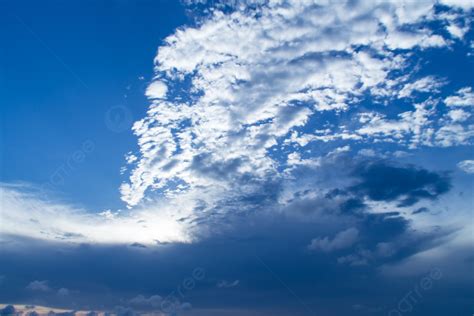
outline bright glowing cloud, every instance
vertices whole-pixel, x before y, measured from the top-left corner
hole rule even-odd
[[[148,208],[143,208],[127,211],[118,211],[112,216],[110,211],[100,214],[95,214],[79,208],[62,203],[47,200],[34,193],[31,189],[20,186],[1,186],[0,191],[2,198],[2,234],[6,235],[21,236],[50,241],[75,243],[82,242],[105,244],[130,244],[134,243],[155,244],[162,242],[190,242],[190,236],[186,233],[185,224],[178,222],[181,212],[158,205]],[[185,210],[184,204],[180,210]]]

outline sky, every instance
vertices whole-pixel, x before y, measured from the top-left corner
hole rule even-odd
[[[473,2],[468,0],[410,1],[234,0],[41,1],[0,1],[2,44],[0,48],[1,135],[0,140],[0,297],[0,315],[13,315],[12,308],[39,312],[55,308],[56,314],[71,315],[77,310],[89,315],[269,315],[469,315],[474,313],[473,199],[474,159],[474,90],[472,77],[474,62]]]

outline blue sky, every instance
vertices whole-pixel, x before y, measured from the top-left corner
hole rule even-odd
[[[463,0],[370,2],[364,1],[140,1],[94,2],[2,2],[0,90],[2,97],[1,155],[0,304],[14,304],[19,311],[25,304],[65,310],[130,315],[421,315],[472,314],[474,304],[472,240],[474,105],[472,74],[474,69],[473,2]],[[1,315],[12,314],[9,306]]]
[[[120,128],[118,133],[107,128],[106,119],[108,111],[118,106],[126,107],[134,120],[143,117],[147,107],[144,90],[153,73],[153,57],[162,39],[187,19],[180,4],[173,1],[145,1],[132,5],[120,1],[100,4],[82,4],[73,2],[67,5],[56,2],[37,3],[19,2],[2,3],[2,38],[10,44],[2,47],[2,82],[3,114],[3,146],[9,150],[9,155],[2,155],[2,181],[26,181],[39,184],[49,181],[50,175],[60,166],[89,138],[97,145],[97,149],[77,168],[57,190],[65,199],[97,209],[119,206],[119,195],[116,186],[121,182],[119,170],[123,163],[123,155],[135,146],[136,142],[132,134]],[[157,21],[157,11],[161,17]]]

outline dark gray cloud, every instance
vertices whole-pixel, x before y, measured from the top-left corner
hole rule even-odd
[[[419,276],[388,278],[379,274],[380,269],[401,264],[416,254],[442,245],[450,236],[451,231],[432,227],[423,232],[413,229],[410,220],[398,209],[376,214],[370,209],[368,200],[380,201],[432,200],[449,189],[450,183],[447,176],[411,166],[396,166],[388,162],[354,161],[343,157],[326,162],[325,170],[331,170],[331,175],[305,170],[298,179],[299,184],[284,204],[280,202],[286,194],[284,185],[276,179],[264,182],[253,180],[255,190],[220,199],[216,205],[210,206],[204,202],[200,206],[203,217],[185,219],[194,222],[199,240],[193,244],[161,243],[144,248],[139,245],[110,246],[85,244],[59,244],[11,237],[10,244],[16,247],[4,247],[0,270],[0,274],[4,275],[9,290],[0,289],[2,301],[20,301],[40,305],[52,305],[74,310],[107,310],[118,315],[137,315],[144,312],[157,311],[180,315],[309,315],[331,311],[336,315],[346,314],[357,315],[386,315],[390,309]],[[434,300],[428,297],[419,303],[418,310],[442,316],[449,303],[441,299]],[[67,295],[59,297],[56,291],[29,291],[24,288],[33,280],[48,280],[49,287],[75,289]],[[440,282],[439,291],[428,293],[439,298],[449,293],[452,280],[448,271],[444,282]],[[381,188],[377,188],[376,172],[394,175],[397,180],[390,180]],[[451,308],[451,312],[467,312],[470,307],[466,302]],[[327,184],[314,194],[314,185],[308,189],[305,184],[321,181]],[[460,252],[456,271],[469,271]],[[310,251],[307,246],[315,239],[317,246],[331,251]],[[474,297],[468,287],[462,285],[467,297]],[[344,230],[352,233],[338,236]],[[196,278],[196,269],[203,272]]]
[[[37,243],[36,248],[24,253],[11,251],[5,260],[0,263],[0,270],[7,275],[15,275],[17,280],[8,283],[9,291],[0,291],[3,299],[28,301],[74,309],[87,307],[94,310],[107,309],[121,315],[136,315],[144,311],[168,309],[171,305],[175,311],[188,301],[193,306],[188,315],[199,315],[201,310],[208,310],[207,315],[225,315],[225,311],[244,309],[258,315],[272,314],[279,315],[310,315],[305,306],[320,313],[328,309],[342,313],[354,313],[349,307],[358,304],[379,306],[381,310],[387,312],[387,307],[397,303],[396,298],[403,295],[403,290],[411,285],[413,278],[399,279],[388,287],[385,279],[377,275],[377,270],[380,266],[400,262],[417,252],[433,247],[429,240],[443,237],[446,233],[433,231],[429,236],[423,236],[409,230],[409,222],[394,213],[359,216],[336,215],[335,219],[347,222],[350,216],[352,224],[360,233],[356,242],[335,252],[308,252],[306,246],[316,236],[336,236],[342,227],[327,227],[326,221],[290,219],[286,215],[262,216],[257,214],[234,218],[230,228],[216,237],[210,237],[194,244],[175,244],[159,245],[138,251],[126,246],[105,246],[83,245],[71,246]],[[34,269],[34,274],[50,280],[49,284],[78,289],[60,300],[55,293],[37,295],[21,288],[22,278]],[[202,268],[204,277],[192,278],[196,268]],[[233,284],[239,279],[238,286],[215,287],[228,279],[226,285]],[[457,310],[465,310],[466,306],[460,305]],[[355,315],[365,315],[360,311],[356,311]],[[243,311],[238,315],[248,315]],[[170,302],[162,306],[163,301]],[[180,309],[178,314],[185,312]]]
[[[147,246],[143,244],[136,242],[131,244],[130,243],[130,247],[141,248],[147,248]]]
[[[353,176],[361,181],[357,184],[348,189],[353,194],[365,196],[375,201],[398,201],[400,206],[410,206],[423,199],[436,200],[440,195],[449,191],[451,187],[450,179],[447,174],[433,172],[412,166],[399,166],[383,161],[376,161],[372,162],[363,162],[357,165],[353,172]]]
[[[412,212],[412,214],[414,214],[427,213],[430,211],[427,207],[421,207],[417,209]]]

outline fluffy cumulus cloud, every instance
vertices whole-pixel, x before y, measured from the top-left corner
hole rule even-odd
[[[148,98],[153,99],[159,99],[165,97],[165,96],[167,92],[167,88],[166,84],[160,81],[153,81],[147,88],[145,94]]]
[[[403,87],[398,94],[399,98],[403,98],[411,96],[415,92],[429,92],[434,93],[439,92],[438,88],[439,88],[443,85],[443,81],[433,77],[429,76],[422,78],[412,82],[406,83]]]
[[[473,92],[471,87],[465,87],[463,88],[458,90],[454,95],[446,97],[444,101],[448,106],[453,107],[455,107],[474,106],[474,92]]]
[[[467,145],[474,135],[474,126],[467,115],[456,111],[442,117],[443,107],[466,104],[471,88],[464,88],[442,102],[439,92],[448,83],[448,79],[432,75],[421,77],[417,74],[417,62],[410,51],[445,49],[457,40],[445,39],[446,33],[428,25],[442,25],[454,19],[467,25],[468,10],[463,6],[450,10],[445,6],[429,1],[384,1],[378,2],[350,1],[321,3],[309,1],[269,1],[250,6],[237,6],[228,11],[211,10],[193,26],[183,27],[168,37],[159,48],[155,60],[157,80],[150,85],[149,91],[159,90],[160,100],[153,101],[146,117],[134,124],[133,129],[138,138],[139,152],[132,154],[130,179],[121,186],[122,199],[130,206],[138,205],[150,191],[155,191],[166,197],[191,191],[200,191],[199,196],[252,190],[251,186],[241,187],[241,179],[264,180],[277,177],[286,164],[311,163],[301,158],[301,148],[315,143],[344,141],[365,142],[388,142],[410,147]],[[398,113],[385,113],[387,103],[404,102]],[[344,113],[351,113],[352,119],[338,123]],[[366,102],[374,103],[371,112],[367,111]],[[334,117],[333,124],[327,123],[327,115]]]

